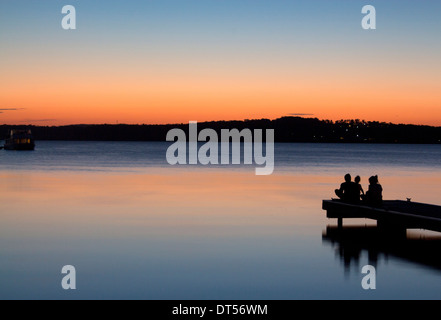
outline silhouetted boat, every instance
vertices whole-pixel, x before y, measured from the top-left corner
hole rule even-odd
[[[4,149],[7,150],[34,150],[35,148],[35,143],[34,139],[30,130],[11,130],[10,132],[10,136],[5,141]]]

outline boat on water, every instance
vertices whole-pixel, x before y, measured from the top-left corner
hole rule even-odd
[[[9,137],[5,140],[4,149],[7,150],[34,150],[35,148],[35,142],[31,132],[31,130],[11,130],[10,133]]]

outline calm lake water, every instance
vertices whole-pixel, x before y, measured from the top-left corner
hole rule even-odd
[[[335,229],[336,221],[327,219],[321,207],[323,198],[329,200],[347,172],[362,176],[362,185],[366,191],[368,177],[377,173],[384,190],[384,199],[404,199],[441,205],[441,145],[279,144],[275,145],[275,172],[269,176],[255,176],[253,166],[169,166],[165,159],[168,143],[94,142],[38,142],[34,152],[0,151],[0,299],[355,299],[441,299],[441,234],[418,230],[408,231],[407,239],[381,239],[370,220],[345,220],[345,228],[340,232]],[[368,264],[376,266],[376,290],[363,290],[361,268]],[[63,265],[73,265],[76,270],[76,290],[62,290]]]

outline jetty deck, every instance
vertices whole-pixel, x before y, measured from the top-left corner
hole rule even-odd
[[[379,227],[386,227],[390,229],[400,230],[413,229],[424,229],[434,231],[441,232],[441,206],[408,201],[394,200],[384,200],[382,207],[374,207],[363,204],[354,204],[346,203],[340,200],[323,200],[322,208],[327,211],[327,218],[338,218],[338,226],[342,226],[344,218],[360,218],[376,220]]]

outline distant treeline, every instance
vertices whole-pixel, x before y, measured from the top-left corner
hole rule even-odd
[[[204,122],[198,123],[198,130],[206,128],[212,128],[220,134],[221,129],[236,129],[241,130],[245,128],[252,129],[275,129],[275,142],[335,142],[358,143],[416,143],[441,144],[441,127],[397,124],[378,122],[369,122],[358,120],[342,120],[338,121],[320,120],[315,118],[283,117],[275,120],[262,119],[257,120]],[[165,141],[167,132],[174,128],[181,128],[188,133],[188,123],[186,124],[152,125],[131,125],[119,124],[52,126],[16,126],[4,125],[0,126],[0,139],[7,137],[9,129],[31,129],[36,140],[64,140],[87,141]]]

